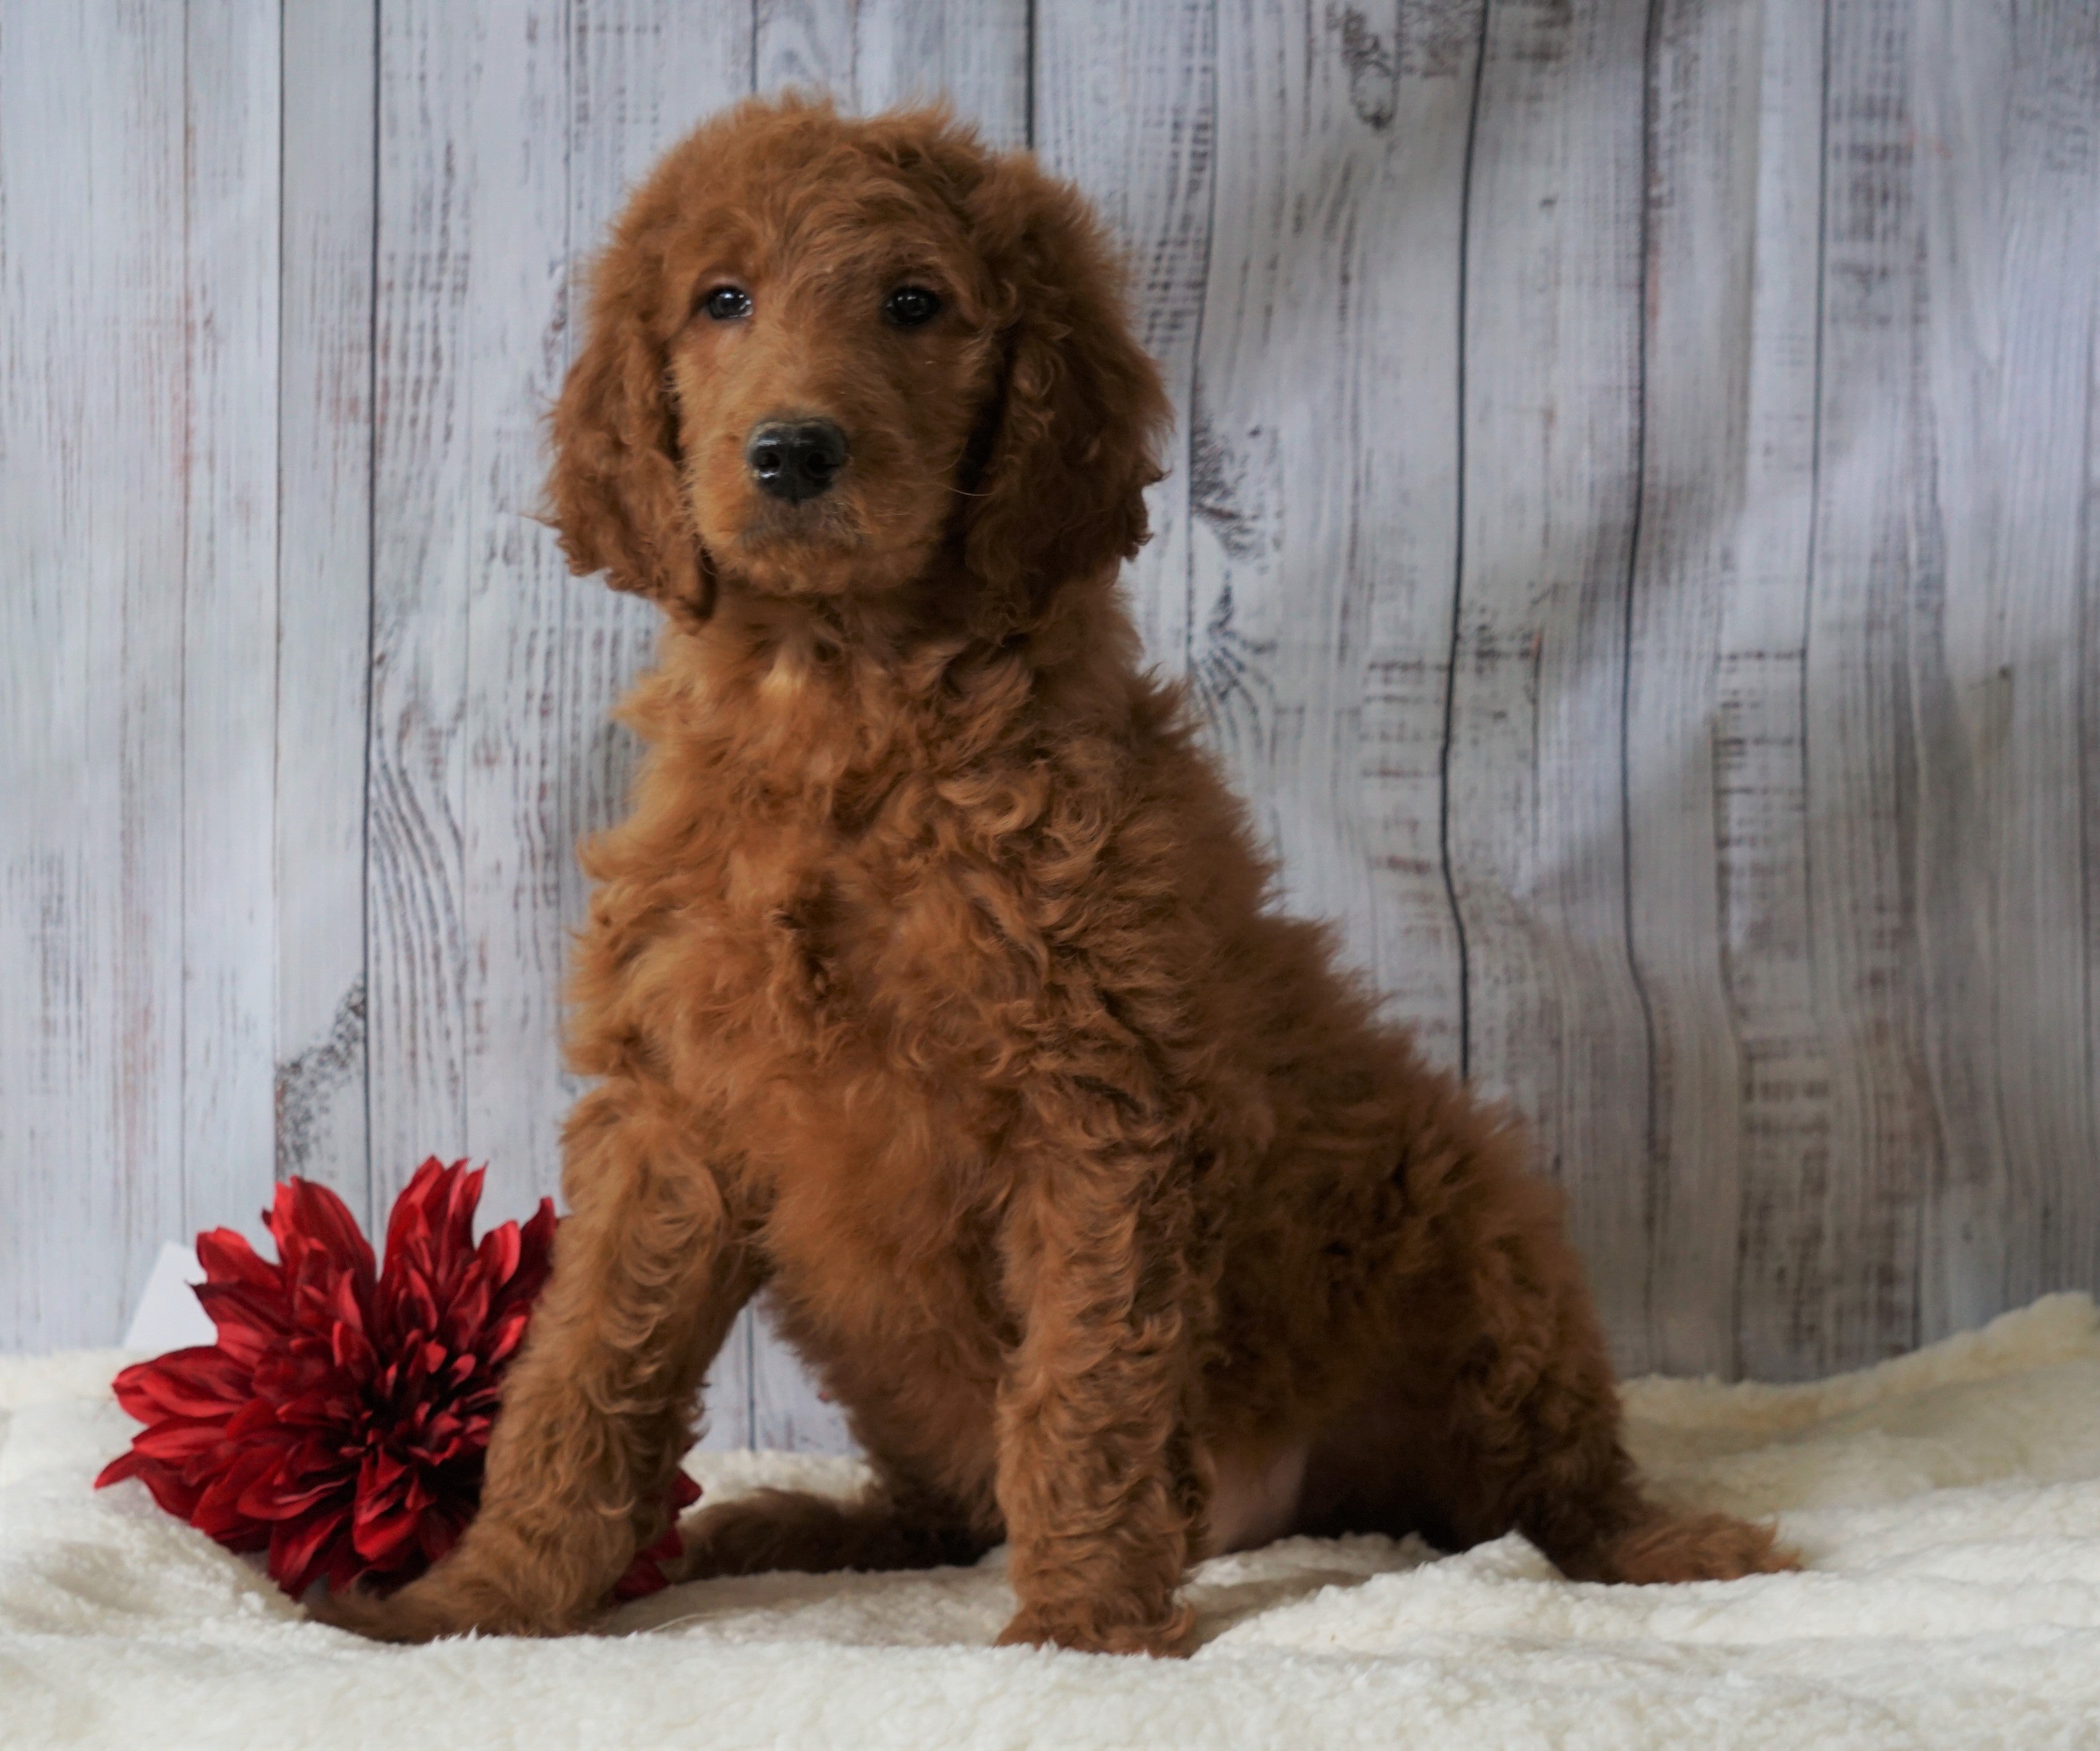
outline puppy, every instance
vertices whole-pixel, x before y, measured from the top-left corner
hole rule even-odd
[[[776,1492],[701,1511],[686,1527],[690,1576],[968,1561],[1003,1539],[1018,1606],[1003,1640],[1170,1655],[1192,1641],[1178,1584],[1191,1560],[1290,1534],[1415,1531],[1449,1549],[1520,1529],[1570,1577],[1613,1582],[1726,1578],[1789,1565],[1765,1529],[1648,1502],[1620,1443],[1614,1379],[1552,1189],[1526,1173],[1524,1139],[1375,1016],[1318,928],[1271,909],[1268,871],[1171,686],[1144,669],[1116,576],[1140,542],[1167,403],[1127,325],[1109,246],[1075,192],[932,112],[855,121],[793,100],[744,104],[686,139],[634,195],[599,266],[588,336],[553,417],[552,515],[572,567],[661,604],[661,658],[623,708],[648,748],[629,818],[584,852],[596,885],[573,976],[572,1061],[597,1082],[566,1127],[563,1224],[550,1283],[506,1387],[478,1519],[446,1561],[390,1599],[339,1598],[324,1613],[381,1637],[567,1632],[589,1618],[637,1549],[656,1540],[709,1361],[755,1292],[848,1414],[877,1481],[855,1502]]]

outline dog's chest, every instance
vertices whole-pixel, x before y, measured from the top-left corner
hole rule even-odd
[[[1080,868],[1058,818],[1060,786],[1041,749],[954,751],[954,738],[929,726],[879,735],[880,711],[849,712],[832,687],[765,686],[741,700],[734,735],[719,727],[724,712],[665,737],[629,822],[593,850],[593,871],[602,882],[579,977],[579,1062],[616,1059],[637,1039],[650,1041],[694,1091],[731,1102],[788,1083],[813,1100],[887,1078],[918,1086],[1012,1085],[1083,970],[1048,915],[1080,892],[1098,898],[1100,868]],[[1060,846],[1050,873],[1035,866],[1050,841]]]
[[[1043,959],[1025,943],[1026,901],[1010,874],[978,843],[973,823],[936,802],[867,822],[810,821],[763,877],[752,853],[765,836],[752,834],[713,933],[740,945],[736,963],[754,1017],[762,1018],[772,1048],[827,1070],[889,1069],[908,1077],[990,1074],[1029,1031],[1043,990]]]

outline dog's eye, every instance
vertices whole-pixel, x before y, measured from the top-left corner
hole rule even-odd
[[[736,320],[748,315],[752,309],[752,301],[748,293],[735,286],[721,286],[709,292],[702,301],[702,307],[711,319],[719,321]]]
[[[941,301],[935,293],[922,287],[905,286],[891,292],[883,305],[884,315],[894,325],[907,328],[920,326],[930,320],[941,309]]]

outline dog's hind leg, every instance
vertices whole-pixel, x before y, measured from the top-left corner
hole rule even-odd
[[[1461,1119],[1446,1136],[1423,1138],[1410,1186],[1432,1244],[1388,1312],[1392,1357],[1358,1405],[1323,1436],[1310,1459],[1299,1530],[1418,1532],[1444,1548],[1460,1548],[1520,1530],[1571,1579],[1648,1583],[1726,1579],[1798,1566],[1768,1529],[1718,1514],[1679,1514],[1647,1498],[1620,1437],[1620,1406],[1612,1371],[1574,1251],[1562,1233],[1558,1193],[1520,1171],[1521,1140],[1489,1122]]]
[[[856,1497],[843,1499],[796,1491],[766,1489],[727,1502],[704,1507],[681,1524],[686,1555],[672,1568],[676,1579],[693,1580],[774,1571],[810,1572],[920,1569],[971,1564],[996,1541],[972,1530],[962,1516],[927,1498],[896,1493],[876,1483]]]
[[[699,1379],[755,1285],[755,1269],[690,1116],[664,1089],[638,1080],[606,1083],[580,1100],[567,1128],[564,1189],[575,1211],[558,1232],[551,1277],[506,1383],[491,1441],[481,1506],[458,1546],[427,1574],[386,1599],[351,1593],[315,1600],[316,1616],[384,1640],[420,1640],[465,1631],[554,1634],[579,1627],[600,1605],[637,1550],[655,1541],[668,1524],[669,1484],[690,1435]]]

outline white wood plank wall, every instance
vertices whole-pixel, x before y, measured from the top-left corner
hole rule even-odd
[[[751,90],[820,85],[859,109],[942,95],[999,143],[1032,145],[1092,192],[1130,249],[1136,315],[1182,416],[1132,594],[1155,659],[1187,680],[1301,907],[1322,913],[1433,1052],[1523,1109],[1560,1180],[1624,1365],[1790,1377],[1866,1362],[2061,1286],[2100,1288],[2100,7],[2085,0],[0,0],[0,1348],[112,1342],[161,1239],[254,1217],[276,1173],[324,1178],[372,1221],[426,1153],[489,1158],[492,1215],[520,1214],[557,1175],[561,964],[585,899],[573,842],[617,816],[632,751],[605,713],[650,651],[651,611],[568,576],[538,523],[541,416],[573,350],[581,266],[628,185],[695,119]],[[715,1370],[715,1442],[836,1445],[843,1427],[752,1316]]]

